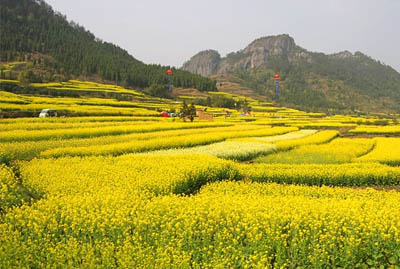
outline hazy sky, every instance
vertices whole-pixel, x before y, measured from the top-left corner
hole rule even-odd
[[[73,20],[103,40],[120,46],[136,58],[146,63],[155,63],[180,67],[184,62],[199,51],[207,49],[215,49],[223,56],[230,52],[242,49],[255,39],[264,36],[286,33],[293,37],[298,45],[311,51],[331,53],[347,50],[352,52],[360,51],[400,71],[400,0],[283,0],[279,1],[259,0],[204,0],[200,1],[182,0],[46,0],[54,9],[66,15],[68,20]]]

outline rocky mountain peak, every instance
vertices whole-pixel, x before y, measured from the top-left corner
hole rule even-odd
[[[183,68],[185,70],[193,73],[198,74],[205,76],[208,76],[217,72],[218,67],[221,57],[219,53],[217,51],[213,50],[207,50],[199,52],[195,55],[188,61],[184,63]]]
[[[237,52],[230,53],[222,59],[217,51],[211,50],[202,51],[194,56],[183,65],[183,69],[190,72],[207,76],[218,73],[223,73],[235,69],[248,69],[262,66],[268,62],[271,57],[278,57],[286,60],[291,61],[297,57],[306,58],[307,54],[305,50],[297,46],[293,38],[286,34],[281,35],[263,37],[255,40],[244,49]]]
[[[296,49],[296,45],[293,38],[285,34],[286,35],[281,35],[264,37],[257,39],[247,46],[243,51],[243,53],[252,53],[258,54],[261,52],[268,54],[270,56],[282,56],[293,55]]]
[[[331,54],[330,56],[335,58],[344,59],[352,58],[356,55],[354,55],[350,52],[346,50],[338,53]]]
[[[238,66],[246,69],[251,68],[255,68],[263,65],[272,57],[279,57],[291,61],[295,57],[296,49],[296,45],[293,38],[288,35],[284,34],[285,35],[270,36],[257,39],[251,43],[242,51],[241,50],[242,55],[246,55]]]
[[[354,53],[349,52],[349,51],[346,50],[341,52],[328,55],[329,57],[339,59],[371,59],[370,57],[358,51],[357,51]]]

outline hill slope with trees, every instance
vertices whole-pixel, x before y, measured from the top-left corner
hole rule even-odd
[[[68,22],[65,16],[55,11],[44,0],[2,0],[0,4],[0,24],[0,58],[2,62],[28,61],[32,65],[31,70],[25,71],[30,74],[29,79],[34,82],[48,81],[81,77],[89,79],[99,79],[117,83],[127,87],[146,88],[154,84],[168,84],[166,72],[169,67],[157,65],[147,65],[131,56],[128,52],[111,43],[105,42],[97,38],[83,27],[73,22]],[[177,87],[189,87],[204,91],[216,90],[215,81],[198,75],[194,75],[186,71],[173,69],[173,84]],[[49,72],[40,72],[43,68]]]

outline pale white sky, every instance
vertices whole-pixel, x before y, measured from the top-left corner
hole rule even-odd
[[[220,52],[222,56],[230,52],[242,49],[255,39],[264,36],[286,33],[293,37],[298,45],[311,51],[331,53],[347,50],[352,52],[360,51],[400,71],[400,0],[283,0],[279,1],[261,0],[204,0],[200,1],[184,0],[67,0],[46,0],[54,9],[66,15],[68,20],[75,21],[105,41],[111,42],[123,48],[136,58],[146,63],[154,63],[179,67],[192,56],[201,50],[214,49]]]

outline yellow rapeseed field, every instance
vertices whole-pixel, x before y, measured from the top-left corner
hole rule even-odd
[[[95,128],[74,128],[64,129],[42,130],[15,130],[0,132],[0,142],[25,141],[32,141],[56,139],[71,138],[79,137],[78,138],[102,136],[107,135],[113,135],[133,133],[148,132],[161,130],[165,130],[208,127],[215,126],[227,126],[230,124],[224,123],[213,123],[205,122],[192,124],[178,123],[141,123],[136,124],[125,126],[107,126]]]
[[[308,268],[374,266],[393,266],[399,263],[398,249],[400,245],[400,194],[396,192],[382,192],[369,189],[361,190],[330,188],[289,186],[272,184],[236,183],[223,182],[215,185],[209,185],[197,195],[189,197],[170,195],[154,197],[145,192],[133,192],[128,195],[124,192],[100,193],[101,196],[88,194],[53,197],[40,201],[29,207],[24,206],[6,214],[0,228],[0,263],[4,267],[44,267],[48,266],[77,267],[172,268],[280,268],[303,267]]]
[[[266,182],[274,182],[288,184],[323,185],[342,186],[355,186],[400,185],[400,167],[393,167],[371,162],[364,163],[329,164],[262,164],[242,165],[241,170],[243,174],[253,181]]]
[[[250,116],[239,116],[242,112],[232,109],[198,106],[214,116],[214,122],[182,122],[177,119],[156,117],[163,110],[179,112],[180,104],[172,100],[149,97],[137,91],[113,85],[78,81],[33,84],[38,90],[74,94],[85,92],[97,97],[104,94],[111,98],[56,98],[31,96],[0,91],[1,117],[36,113],[43,108],[55,108],[63,115],[88,115],[79,117],[0,119],[0,268],[395,268],[400,268],[400,141],[396,116],[382,120],[382,115],[373,117],[337,116],[328,117],[321,113],[308,113],[237,95],[219,92],[208,93],[248,102],[253,110]],[[375,133],[393,137],[373,137]],[[366,126],[384,123],[388,126]],[[181,96],[185,100],[194,100],[187,96]],[[357,138],[358,133],[369,138]]]
[[[106,156],[92,157],[68,157],[56,159],[35,159],[29,162],[20,162],[18,165],[23,183],[30,191],[46,197],[61,196],[73,194],[91,194],[95,195],[100,191],[106,190],[111,193],[116,191],[128,193],[139,190],[146,190],[157,194],[174,193],[190,193],[195,191],[202,185],[208,182],[230,178],[239,179],[239,173],[233,162],[222,160],[215,157],[194,154],[190,155],[179,155],[165,156],[149,154],[150,155],[126,155],[118,157]]]
[[[245,125],[237,125],[233,126],[225,125],[218,127],[218,125],[213,125],[216,127],[208,127],[211,125],[205,125],[198,128],[193,128],[170,130],[166,130],[142,133],[136,133],[117,135],[107,135],[98,137],[82,138],[77,138],[50,140],[29,141],[21,142],[10,142],[0,143],[0,160],[24,160],[39,156],[40,153],[44,151],[57,148],[76,147],[82,147],[108,145],[112,144],[130,142],[134,140],[140,140],[161,139],[187,135],[200,134],[207,134],[220,132],[252,130],[266,128],[261,126]]]
[[[380,126],[370,126],[360,125],[362,126],[358,126],[354,129],[349,131],[350,133],[357,134],[364,134],[362,133],[369,134],[400,134],[400,125]]]
[[[276,141],[275,143],[278,148],[282,150],[287,150],[296,147],[311,144],[317,144],[324,143],[328,142],[338,136],[338,132],[333,130],[331,131],[321,131],[312,135],[300,138],[287,140]]]
[[[0,164],[0,216],[6,212],[10,211],[14,208],[30,202],[35,196],[26,191],[25,187],[21,184],[20,180],[16,177],[14,171],[9,167],[3,164]]]
[[[303,129],[305,130],[300,130],[295,132],[291,132],[286,134],[280,135],[263,137],[259,137],[245,138],[235,139],[235,141],[258,142],[272,143],[275,142],[285,140],[289,140],[303,138],[316,133],[318,131],[316,130],[311,130]]]
[[[151,152],[151,154],[169,155],[180,154],[201,154],[215,156],[220,158],[241,161],[249,160],[254,158],[262,154],[268,154],[276,150],[276,146],[272,144],[259,143],[255,142],[231,141],[223,141],[225,142],[214,143],[209,145],[180,149],[161,150],[155,152]]]
[[[400,165],[400,138],[389,138],[379,137],[375,138],[376,142],[376,146],[370,153],[359,158],[358,157],[358,161],[365,162],[375,161],[387,164],[396,165]]]
[[[161,149],[178,148],[191,147],[199,145],[205,145],[226,140],[232,138],[258,136],[266,136],[287,133],[298,129],[295,127],[265,127],[260,129],[250,130],[224,131],[215,133],[193,134],[189,134],[184,136],[168,137],[156,137],[156,138],[143,141],[139,140],[133,140],[129,142],[111,144],[102,146],[98,145],[81,147],[70,147],[50,149],[40,153],[41,157],[81,156],[98,155],[120,155],[130,153],[144,152]]]
[[[303,163],[349,163],[355,158],[363,155],[372,150],[375,145],[375,140],[371,139],[355,138],[352,139],[348,138],[337,138],[329,143],[317,145],[304,145],[290,151],[282,152],[257,159],[257,162],[272,163],[286,163],[290,164]]]

